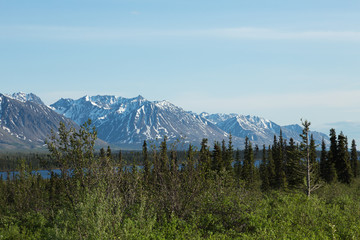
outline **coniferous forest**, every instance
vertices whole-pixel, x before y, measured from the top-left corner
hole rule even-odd
[[[318,147],[310,133],[310,122],[303,121],[302,143],[275,136],[272,146],[254,146],[249,139],[245,138],[245,148],[240,150],[233,145],[231,136],[225,141],[210,143],[204,138],[199,148],[190,145],[185,152],[177,149],[178,143],[168,143],[166,136],[159,145],[144,141],[142,151],[135,154],[112,152],[111,148],[101,149],[99,153],[95,151],[96,129],[90,127],[90,122],[86,123],[78,130],[60,124],[57,134],[53,134],[47,142],[49,155],[34,155],[36,165],[46,165],[60,170],[61,174],[52,173],[50,178],[43,178],[32,171],[32,166],[24,159],[18,162],[19,175],[0,180],[0,239],[360,239],[360,187],[358,154],[354,140],[350,142],[341,131],[338,135],[334,129],[330,129],[330,145],[323,143]]]

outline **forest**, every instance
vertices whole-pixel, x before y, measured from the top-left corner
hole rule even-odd
[[[87,122],[77,130],[61,123],[57,134],[53,134],[47,142],[49,153],[28,155],[20,161],[16,160],[18,174],[12,178],[0,179],[0,239],[360,239],[360,187],[358,154],[354,139],[349,145],[347,137],[343,133],[337,134],[334,128],[330,130],[330,145],[326,146],[325,141],[318,147],[310,133],[310,122],[304,120],[301,144],[276,135],[271,146],[253,146],[249,139],[245,138],[245,148],[240,151],[233,146],[231,136],[225,141],[210,143],[204,138],[199,148],[190,145],[186,151],[177,151],[177,143],[168,143],[166,136],[158,146],[144,140],[142,152],[133,153],[120,151],[114,154],[110,147],[95,152],[96,129],[90,127],[91,122]],[[34,165],[60,169],[61,174],[52,173],[50,178],[44,178],[33,172]],[[20,156],[11,155],[1,162],[2,170],[13,170],[14,161]]]

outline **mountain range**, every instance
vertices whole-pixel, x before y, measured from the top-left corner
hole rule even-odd
[[[263,145],[271,145],[275,135],[279,136],[281,130],[285,139],[293,138],[297,142],[301,142],[300,135],[303,127],[296,125],[281,126],[269,120],[260,117],[235,114],[212,114],[206,113],[196,114],[185,110],[167,101],[150,101],[140,96],[133,98],[127,98],[111,96],[85,96],[79,99],[61,99],[49,106],[45,105],[40,98],[33,94],[18,93],[10,95],[0,94],[0,148],[38,148],[44,146],[44,140],[50,135],[51,129],[56,130],[61,120],[70,125],[80,125],[90,118],[98,133],[98,137],[112,146],[131,149],[140,149],[144,139],[154,143],[160,141],[166,135],[170,143],[180,140],[181,145],[191,143],[198,146],[203,138],[207,138],[210,146],[215,141],[228,140],[230,133],[235,147],[242,148],[246,135],[254,144]],[[317,143],[321,142],[323,137],[327,143],[329,139],[325,133],[312,132]]]
[[[18,94],[6,95],[0,94],[0,149],[38,149],[44,147],[44,141],[50,134],[52,129],[56,130],[58,128],[60,120],[68,125],[73,125],[72,121],[57,113],[43,103],[40,98],[33,94],[16,93]]]

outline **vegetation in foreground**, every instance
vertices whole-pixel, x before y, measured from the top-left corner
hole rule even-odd
[[[159,149],[144,142],[142,157],[142,170],[136,167],[124,168],[121,154],[114,160],[110,148],[102,150],[99,157],[94,156],[94,143],[97,132],[86,124],[78,131],[74,129],[67,129],[61,123],[58,135],[53,135],[48,144],[52,156],[61,170],[61,175],[52,175],[50,179],[43,179],[39,176],[33,175],[24,161],[20,167],[20,176],[0,182],[0,239],[360,239],[360,181],[358,177],[358,163],[355,141],[351,153],[347,152],[347,139],[341,134],[336,137],[335,130],[331,130],[331,144],[329,152],[323,147],[320,162],[316,161],[315,146],[311,137],[307,135],[307,121],[304,125],[303,143],[299,146],[292,141],[287,144],[282,138],[274,140],[273,146],[268,148],[263,147],[263,159],[259,167],[254,166],[254,155],[258,150],[252,148],[251,142],[247,139],[243,157],[233,148],[230,136],[228,145],[215,143],[211,152],[204,138],[199,151],[190,146],[184,159],[180,159],[174,145],[168,147],[165,137]]]

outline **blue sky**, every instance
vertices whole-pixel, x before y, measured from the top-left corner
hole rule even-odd
[[[150,100],[167,100],[189,111],[197,112],[250,114],[267,118],[282,125],[299,123],[301,117],[312,121],[312,129],[327,132],[332,127],[360,141],[360,13],[360,1],[307,0],[301,1],[278,0],[220,1],[111,0],[9,1],[0,0],[0,65],[1,93],[9,93],[21,91],[36,93],[48,105],[63,97],[78,98],[85,95],[107,94],[128,97],[141,95]]]

